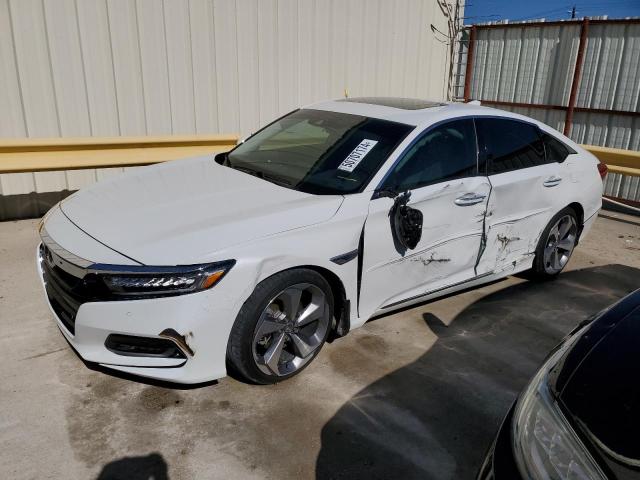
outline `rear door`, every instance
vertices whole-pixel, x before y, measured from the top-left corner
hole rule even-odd
[[[514,269],[522,262],[531,261],[541,234],[553,215],[566,205],[563,184],[568,182],[563,178],[559,162],[547,161],[543,139],[537,126],[520,120],[504,118],[476,118],[480,150],[480,155],[486,166],[491,189],[485,221],[486,235],[477,270],[478,274]]]
[[[406,151],[390,171],[378,190],[401,192],[408,197],[407,206],[422,212],[423,220],[420,240],[413,249],[400,246],[392,225],[391,213],[396,199],[375,195],[370,204],[364,234],[364,251],[360,308],[360,315],[367,317],[380,308],[386,308],[437,289],[467,280],[474,276],[474,269],[482,236],[484,214],[490,187],[486,176],[477,172],[477,145],[473,119],[451,121],[431,128],[420,136]]]

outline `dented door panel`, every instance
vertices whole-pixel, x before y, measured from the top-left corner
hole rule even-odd
[[[486,242],[484,250],[478,261],[477,274],[483,274],[491,271],[514,270],[524,262],[532,261],[541,234],[553,215],[566,205],[563,183],[549,187],[544,185],[549,178],[563,178],[559,163],[554,163],[490,176],[491,188],[486,217]]]
[[[385,305],[473,277],[476,262],[483,232],[484,218],[490,187],[487,177],[472,177],[453,180],[413,190],[407,205],[423,214],[422,236],[414,249],[403,248],[394,237],[390,215],[395,200],[388,198],[378,198],[371,201],[364,231],[364,251],[362,285],[360,303],[360,315],[369,316]],[[470,193],[484,197],[480,201],[467,205],[458,205],[456,200]]]

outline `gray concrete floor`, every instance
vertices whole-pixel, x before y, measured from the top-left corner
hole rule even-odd
[[[575,253],[567,271],[552,283],[535,283],[516,277],[376,320],[325,347],[313,364],[302,375],[282,384],[265,387],[249,386],[228,378],[215,385],[193,390],[166,389],[112,376],[88,369],[69,348],[48,313],[35,273],[36,221],[0,222],[0,478],[41,478],[164,479],[209,478],[240,479],[410,478],[471,479],[502,418],[519,391],[547,353],[576,323],[640,286],[640,219],[606,212],[607,218],[599,217],[592,232]]]

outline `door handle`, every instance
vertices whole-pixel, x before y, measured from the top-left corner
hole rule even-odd
[[[467,193],[457,198],[456,198],[454,203],[459,206],[468,206],[476,204],[483,202],[486,197],[486,195],[475,193]]]
[[[556,186],[560,184],[562,180],[562,178],[554,176],[547,178],[542,184],[546,187],[552,187]]]

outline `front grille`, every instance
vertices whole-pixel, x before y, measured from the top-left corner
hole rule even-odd
[[[70,334],[75,334],[75,321],[78,309],[82,304],[97,298],[97,293],[103,288],[95,275],[91,274],[85,275],[81,278],[67,272],[53,262],[49,261],[52,257],[52,253],[46,245],[41,244],[40,249],[41,267],[47,296],[52,308]]]

